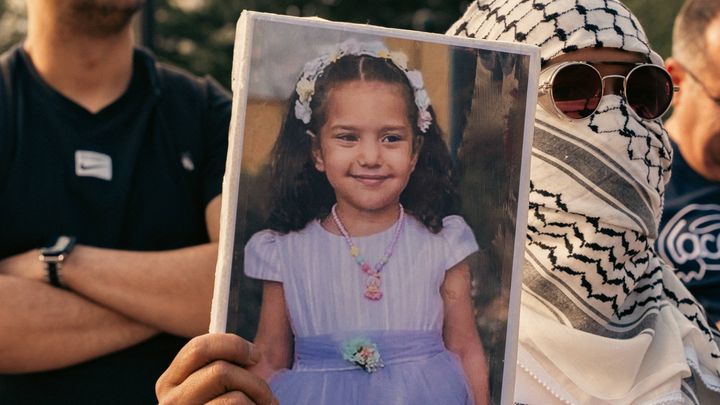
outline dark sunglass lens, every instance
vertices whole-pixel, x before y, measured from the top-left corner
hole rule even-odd
[[[626,80],[626,95],[629,105],[636,113],[640,117],[644,119],[654,119],[660,117],[668,108],[672,100],[673,92],[673,85],[672,80],[667,72],[663,69],[657,66],[651,65],[644,65],[638,67],[630,73]]]
[[[553,80],[552,87],[552,94],[553,100],[556,106],[562,113],[571,118],[578,119],[587,117],[593,113],[599,104],[602,94],[602,82],[600,77],[595,69],[588,65],[582,64],[573,64],[561,68],[556,74]]]

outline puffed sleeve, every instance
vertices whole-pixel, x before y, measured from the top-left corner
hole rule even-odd
[[[269,230],[263,230],[253,235],[245,246],[244,263],[244,268],[245,274],[249,277],[257,279],[282,282],[282,269],[281,242],[279,233]]]
[[[479,247],[472,230],[462,217],[455,215],[443,218],[443,228],[440,233],[446,243],[446,247],[447,251],[445,257],[446,261],[445,266],[446,271],[459,263],[471,254],[478,251]]]

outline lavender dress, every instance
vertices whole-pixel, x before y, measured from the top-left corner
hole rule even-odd
[[[461,216],[444,217],[442,232],[434,235],[412,216],[407,216],[392,256],[382,272],[383,299],[373,302],[363,296],[366,278],[351,256],[344,238],[326,231],[318,221],[311,222],[301,231],[282,234],[267,230],[256,233],[247,244],[245,254],[245,272],[249,277],[282,282],[291,326],[295,339],[293,369],[279,371],[271,380],[271,388],[282,404],[471,404],[471,398],[463,371],[456,356],[446,349],[442,340],[443,304],[439,291],[446,271],[478,249],[473,233]],[[370,236],[352,238],[371,267],[378,261],[393,237],[394,227]],[[384,366],[371,373],[342,357],[348,353],[348,344],[359,341],[379,354]]]

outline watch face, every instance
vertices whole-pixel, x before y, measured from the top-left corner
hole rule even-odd
[[[40,249],[40,253],[45,256],[57,256],[64,253],[68,253],[72,248],[75,242],[75,238],[70,236],[60,236],[52,246],[44,247]]]

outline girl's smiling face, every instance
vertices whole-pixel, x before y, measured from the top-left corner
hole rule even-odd
[[[415,166],[420,145],[414,146],[414,129],[409,120],[406,98],[401,85],[375,81],[356,80],[339,84],[330,91],[327,101],[326,120],[320,130],[312,152],[316,169],[325,173],[335,192],[339,209],[351,209],[364,212],[381,212],[385,210],[397,210],[397,204]]]

